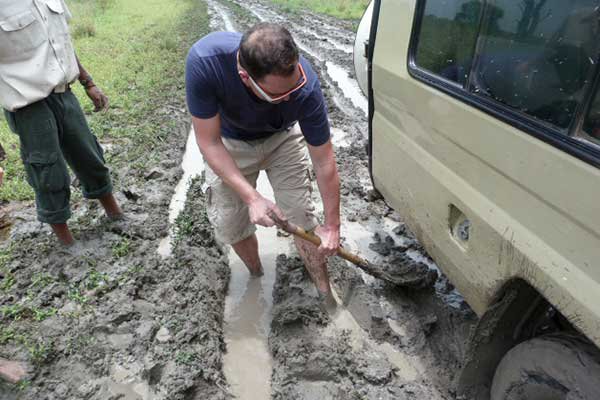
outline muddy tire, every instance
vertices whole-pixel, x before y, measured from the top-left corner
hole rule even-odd
[[[600,399],[600,352],[591,344],[573,335],[561,334],[555,334],[533,339],[517,345],[506,354],[500,363],[495,373],[491,390],[491,400],[595,400]]]

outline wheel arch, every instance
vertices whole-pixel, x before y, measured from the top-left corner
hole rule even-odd
[[[458,393],[467,399],[480,400],[489,400],[492,381],[497,367],[505,354],[516,345],[524,341],[547,333],[567,331],[577,335],[590,342],[584,335],[574,328],[568,320],[532,285],[523,279],[516,278],[507,282],[498,293],[494,300],[473,328],[468,340],[467,350],[463,359],[463,366],[455,382]]]

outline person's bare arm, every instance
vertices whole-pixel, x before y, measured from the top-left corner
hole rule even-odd
[[[269,211],[273,210],[279,218],[286,219],[279,208],[272,202],[262,196],[247,180],[240,171],[235,162],[221,140],[220,127],[220,117],[217,113],[215,117],[207,119],[203,119],[192,117],[196,140],[200,150],[204,158],[213,171],[230,187],[239,195],[242,200],[249,208],[250,222],[269,227],[275,224],[268,215]]]
[[[94,104],[94,112],[104,111],[108,108],[109,104],[109,100],[107,96],[97,87],[93,81],[91,76],[83,66],[76,55],[76,58],[79,70],[79,80],[84,87],[87,95]]]
[[[340,236],[340,184],[336,161],[331,140],[326,143],[318,147],[308,145],[309,153],[311,157],[323,203],[325,220],[323,225],[317,228],[316,232],[322,241],[319,251],[325,255],[333,255],[339,246]]]

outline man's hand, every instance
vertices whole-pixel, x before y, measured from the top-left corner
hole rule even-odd
[[[340,226],[323,225],[319,226],[315,229],[315,233],[319,236],[321,240],[321,244],[318,249],[319,254],[324,257],[335,255],[340,245]]]
[[[95,107],[94,112],[104,111],[108,109],[109,103],[109,99],[98,87],[94,86],[86,87],[86,95],[91,99]]]
[[[252,200],[248,205],[249,211],[249,215],[251,223],[256,224],[267,227],[271,227],[275,225],[275,223],[272,218],[269,217],[269,213],[272,212],[278,217],[283,220],[287,220],[286,219],[281,210],[271,201],[259,195],[256,199]]]

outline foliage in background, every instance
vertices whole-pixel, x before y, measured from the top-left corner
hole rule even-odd
[[[274,3],[282,5],[286,11],[291,11],[291,12],[302,9],[309,9],[316,12],[333,16],[338,18],[354,20],[360,19],[370,0],[272,0]]]
[[[176,100],[184,101],[184,67],[185,57],[190,46],[208,31],[208,18],[204,3],[194,0],[66,0],[74,19],[70,23],[77,54],[98,85],[110,97],[111,107],[106,113],[92,114],[92,106],[79,84],[74,84],[74,91],[79,99],[93,131],[103,143],[116,143],[127,144],[128,150],[108,159],[110,167],[128,163],[141,170],[159,158],[157,145],[173,132],[175,121],[166,117],[171,112],[168,107]],[[7,153],[7,159],[0,164],[6,169],[5,183],[0,189],[0,200],[33,200],[33,193],[27,184],[19,154],[18,136],[10,132],[3,115],[0,119],[0,140]]]

